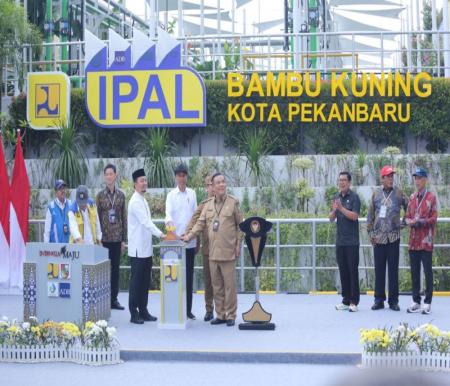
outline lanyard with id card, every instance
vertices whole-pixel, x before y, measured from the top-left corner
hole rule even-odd
[[[224,201],[221,206],[219,211],[217,211],[216,205],[214,202],[214,206],[216,213],[217,217],[213,220],[213,228],[212,228],[214,232],[217,232],[219,229],[220,224],[219,217],[225,203],[225,201]]]
[[[115,199],[115,191],[114,191],[113,195],[113,199],[112,201],[107,192],[107,196],[111,204],[111,209],[108,210],[108,220],[110,224],[115,224],[116,222],[116,212],[114,207]]]
[[[61,214],[61,216],[64,220],[63,227],[63,231],[64,235],[68,235],[70,232],[68,223],[66,222],[67,216],[65,209],[64,210],[62,209],[61,208],[57,202],[55,202],[56,209],[57,207]],[[65,208],[67,208],[67,203],[65,203]]]
[[[387,212],[387,208],[386,204],[390,197],[393,191],[392,189],[391,191],[387,197],[385,195],[385,198],[380,208],[379,214],[379,218],[383,219],[386,218]],[[384,196],[384,191],[383,194]]]
[[[424,193],[422,198],[419,203],[418,194],[416,198],[417,200],[417,207],[415,213],[415,219],[418,220],[420,219],[420,209],[423,202],[427,194],[427,190],[425,190],[425,193]]]

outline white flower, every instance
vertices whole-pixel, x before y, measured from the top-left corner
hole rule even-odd
[[[101,333],[102,331],[102,327],[101,329],[98,325],[94,325],[92,328],[92,330],[91,330],[93,335],[98,334],[96,333]]]
[[[100,320],[96,322],[96,324],[97,326],[102,328],[106,328],[108,324],[107,323],[105,320]]]
[[[22,328],[25,330],[29,330],[30,328],[30,323],[26,322],[22,323]]]
[[[106,330],[109,336],[114,336],[116,333],[116,328],[112,327],[108,327],[107,329],[106,327]]]
[[[2,316],[2,321],[7,322],[9,322],[9,320],[7,316]]]
[[[406,332],[406,327],[403,325],[399,325],[396,329],[398,333],[402,334]]]

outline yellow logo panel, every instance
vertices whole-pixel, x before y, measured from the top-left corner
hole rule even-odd
[[[87,72],[86,104],[88,112],[91,118],[98,126],[107,128],[124,127],[177,126],[205,126],[206,113],[205,108],[205,92],[203,83],[197,74],[189,69],[146,70]]]
[[[57,128],[61,121],[69,122],[70,116],[70,81],[67,75],[61,72],[39,72],[37,73],[28,73],[28,80],[27,109],[27,119],[31,127],[38,130],[53,129]]]

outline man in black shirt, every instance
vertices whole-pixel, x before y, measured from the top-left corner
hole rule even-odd
[[[351,312],[356,312],[360,297],[359,286],[359,274],[358,270],[359,260],[359,227],[358,218],[360,210],[360,201],[359,196],[350,189],[351,179],[350,173],[342,171],[339,175],[339,191],[334,198],[331,211],[329,217],[331,222],[337,220],[336,256],[340,274],[342,293],[343,298],[342,303],[336,306],[336,310],[347,310]]]

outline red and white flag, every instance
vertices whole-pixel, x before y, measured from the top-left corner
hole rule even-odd
[[[3,150],[3,139],[0,134],[0,288],[9,289],[10,262],[10,250],[9,246],[10,234],[10,186],[7,171],[5,158]]]
[[[10,288],[23,288],[23,264],[26,254],[26,243],[28,240],[28,224],[29,212],[30,190],[29,181],[24,160],[21,141],[20,131],[18,134],[14,166],[12,174],[11,189],[10,236]]]

